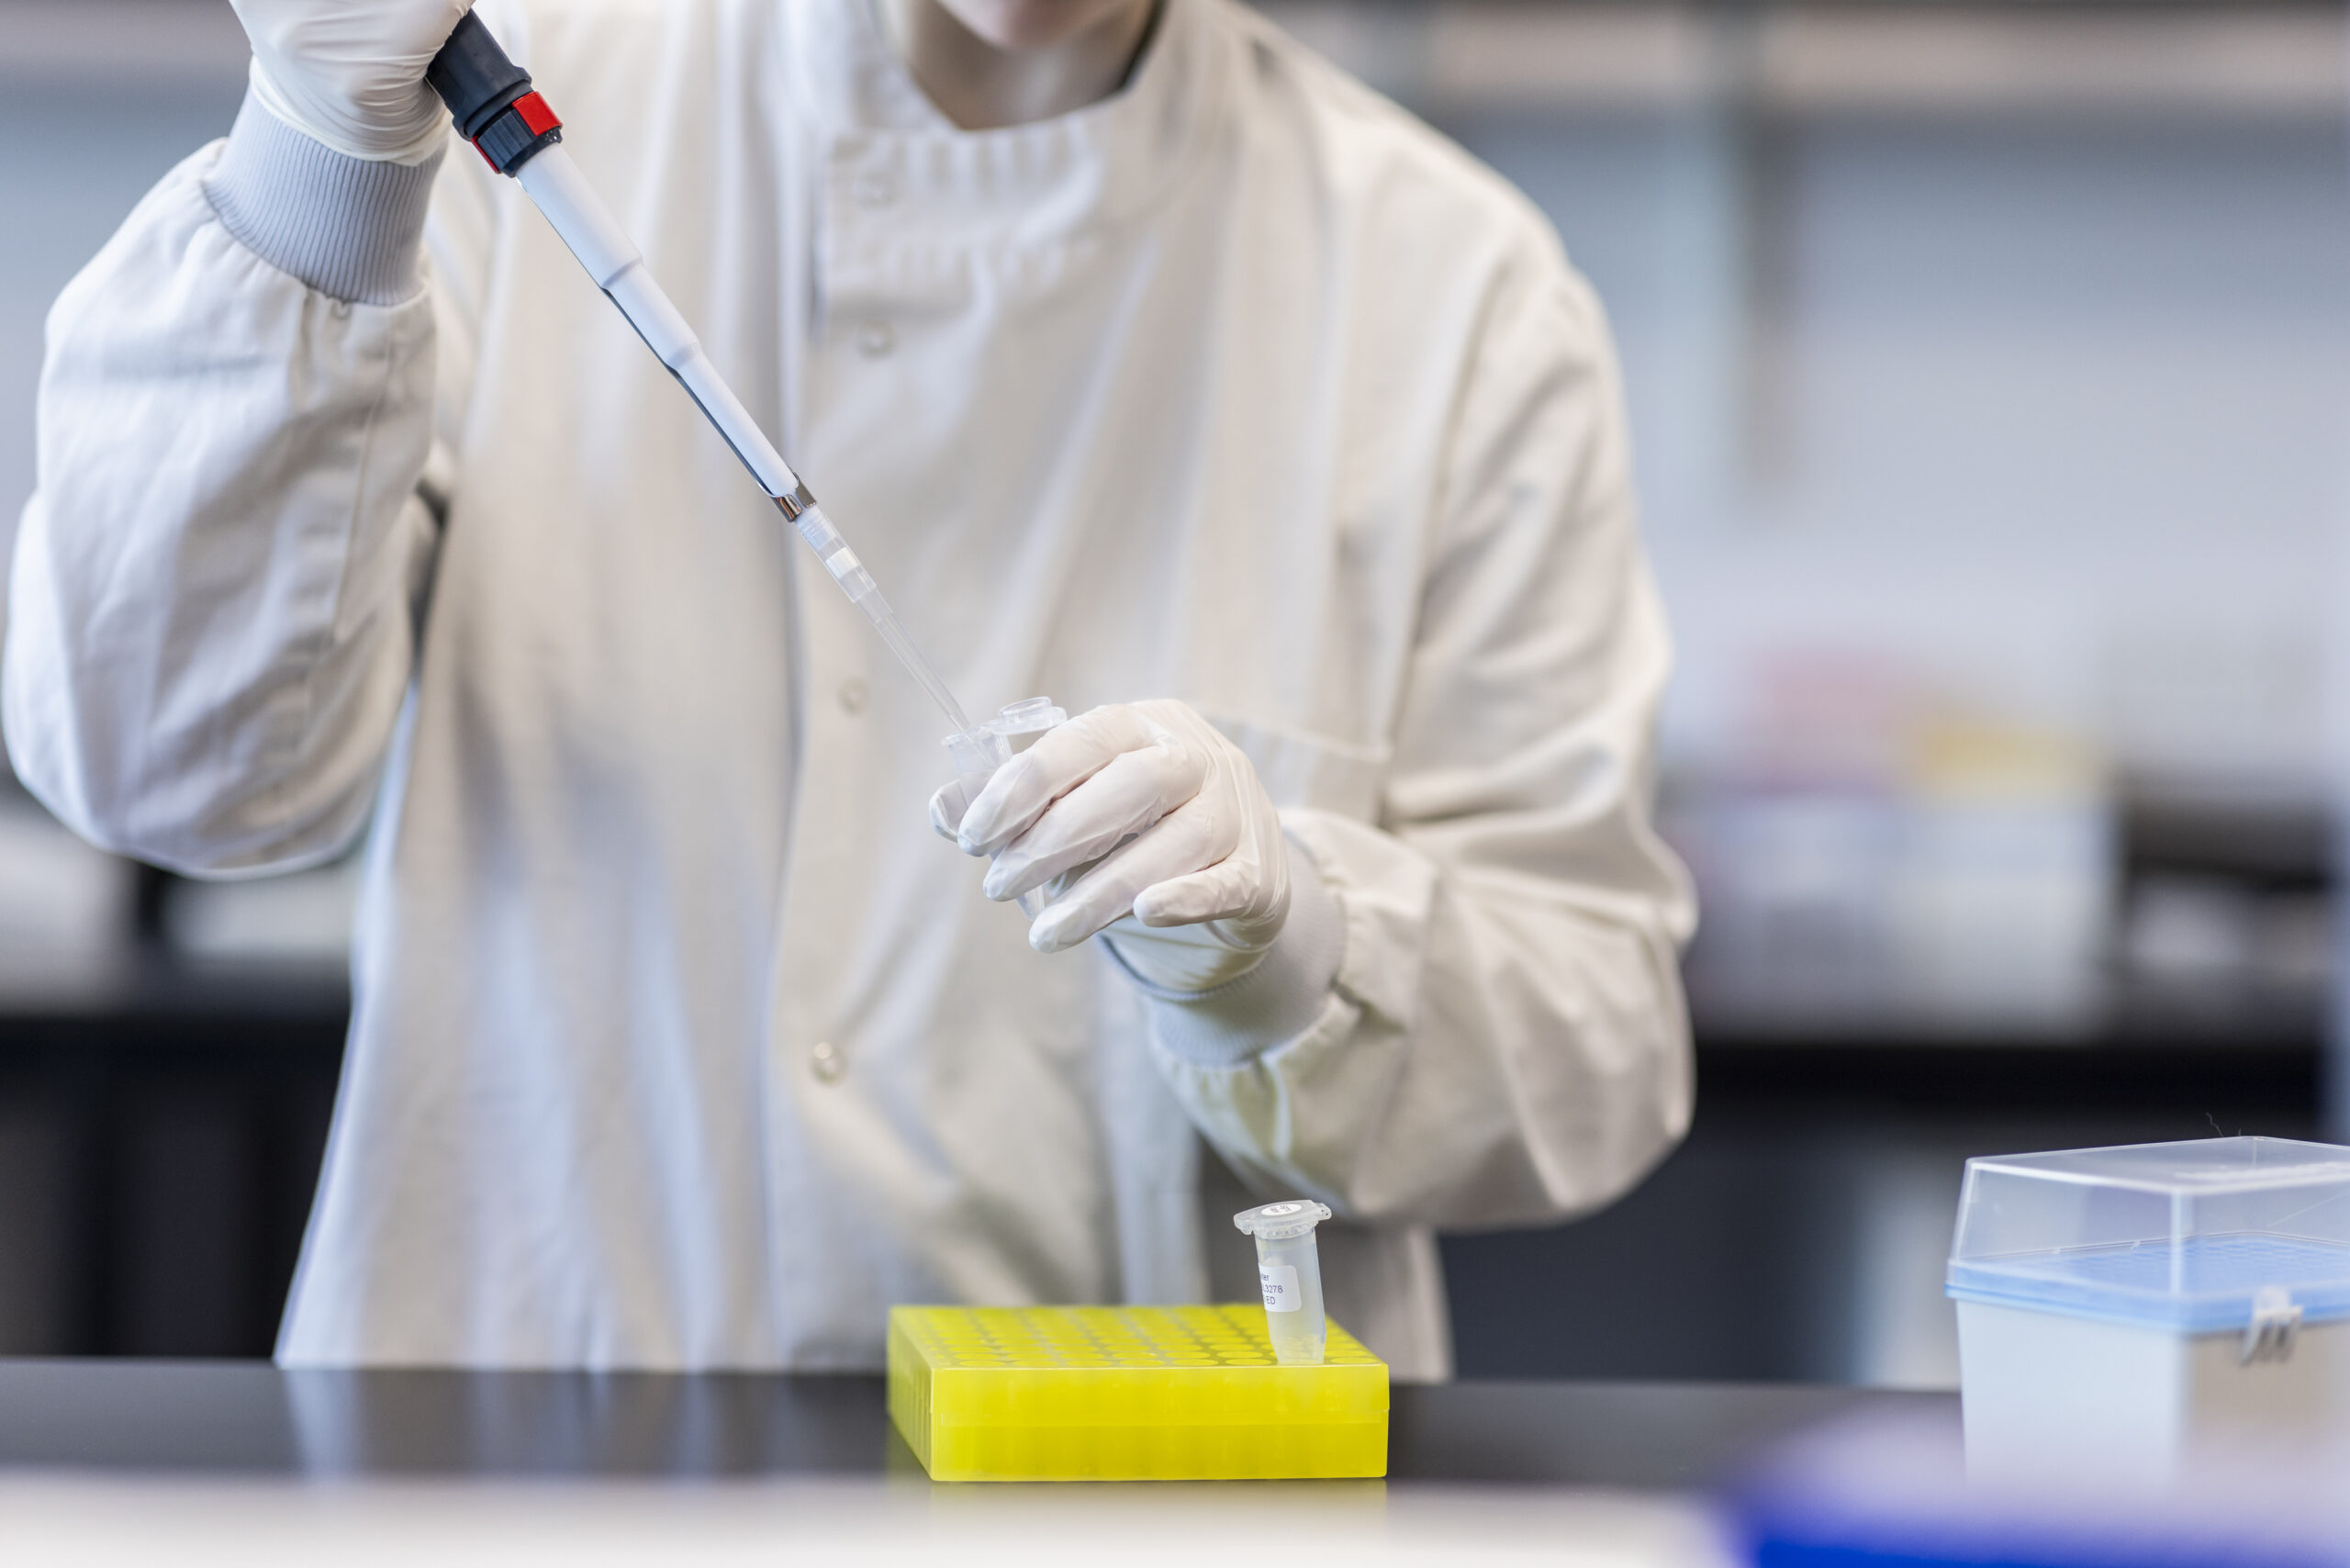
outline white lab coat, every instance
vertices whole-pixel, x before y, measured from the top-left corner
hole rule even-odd
[[[1431,1227],[1546,1223],[1608,1203],[1683,1133],[1693,1091],[1674,952],[1693,916],[1680,871],[1649,827],[1650,730],[1669,656],[1637,529],[1617,375],[1599,306],[1529,204],[1472,160],[1227,0],[1171,0],[1133,82],[1109,102],[1036,126],[965,135],[930,108],[854,0],[511,0],[484,13],[568,122],[565,140],[711,349],[968,703],[1187,699],[1253,757],[1344,935],[1303,1029],[1269,1041],[1205,1003],[1143,998],[1097,947],[1046,958],[924,822],[942,722],[516,189],[461,147],[433,190],[423,292],[388,307],[339,303],[277,271],[224,230],[202,186],[218,144],[168,175],[57,304],[42,390],[39,487],[21,526],[6,661],[6,735],[27,784],[93,841],[205,876],[260,874],[333,857],[371,820],[343,1091],[279,1351],[287,1362],[816,1368],[875,1366],[890,1303],[1192,1300],[1251,1259],[1225,1215],[1203,1215],[1201,1134],[1259,1193],[1318,1196],[1353,1223],[1325,1232],[1332,1308],[1411,1376],[1442,1376],[1449,1351]]]

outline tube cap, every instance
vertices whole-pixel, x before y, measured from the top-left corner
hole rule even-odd
[[[987,727],[1005,740],[1009,751],[1014,754],[1024,750],[1047,731],[1066,722],[1068,714],[1047,697],[1034,697],[1006,705]]]
[[[970,730],[943,738],[957,777],[989,774],[1032,744],[1046,732],[1066,721],[1067,713],[1047,697],[1028,698],[1005,706],[996,717],[981,722]]]
[[[1239,1213],[1233,1217],[1237,1230],[1270,1240],[1288,1239],[1312,1232],[1318,1224],[1332,1218],[1332,1210],[1322,1203],[1307,1200],[1290,1200],[1265,1204]]]

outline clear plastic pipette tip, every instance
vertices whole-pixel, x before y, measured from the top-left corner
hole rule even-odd
[[[955,697],[910,639],[882,596],[877,591],[860,603],[877,631],[897,655],[901,664],[923,688],[957,733],[967,733],[973,727]]]
[[[974,728],[954,695],[905,632],[872,577],[819,506],[775,498],[853,604],[856,605],[906,669],[949,720],[957,734],[969,734]]]

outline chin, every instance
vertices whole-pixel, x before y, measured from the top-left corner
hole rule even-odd
[[[942,0],[942,4],[965,28],[988,43],[1000,49],[1021,50],[1047,48],[1061,44],[1125,13],[1147,9],[1152,0]]]

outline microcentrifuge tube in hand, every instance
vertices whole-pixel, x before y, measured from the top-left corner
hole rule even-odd
[[[1067,713],[1046,697],[1035,697],[1006,705],[997,716],[943,739],[957,778],[968,783],[972,798],[1000,766],[1026,749],[1049,730],[1067,721]]]
[[[1006,705],[996,717],[944,738],[956,778],[934,795],[930,806],[933,830],[952,842],[963,815],[998,769],[1067,719],[1066,711],[1046,697],[1035,697]],[[1056,891],[1050,887],[1021,894],[1016,906],[1033,918]],[[1061,883],[1072,882],[1094,863],[1064,873]]]
[[[1321,1365],[1325,1359],[1326,1322],[1315,1227],[1333,1215],[1328,1206],[1315,1201],[1285,1201],[1259,1206],[1234,1215],[1237,1229],[1255,1237],[1269,1336],[1278,1361],[1283,1365]]]

